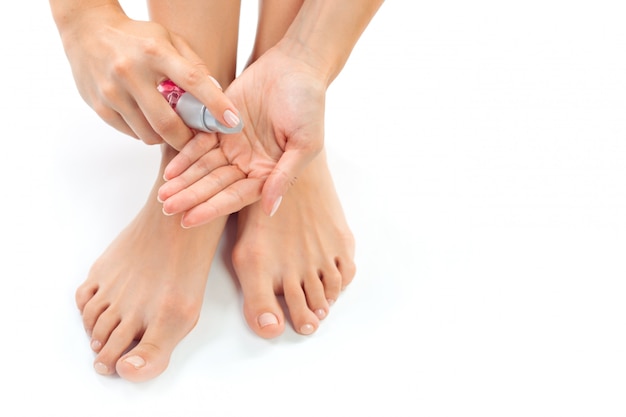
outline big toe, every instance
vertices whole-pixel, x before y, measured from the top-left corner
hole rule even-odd
[[[141,339],[135,347],[120,357],[116,364],[116,370],[119,376],[127,380],[134,382],[142,382],[153,378],[159,375],[165,371],[169,363],[172,352],[180,340],[188,333],[188,329],[177,328],[169,326],[160,327],[158,326],[148,327],[148,328]]]
[[[163,373],[168,366],[172,351],[171,349],[164,349],[152,343],[144,342],[140,342],[137,346],[118,360],[116,364],[116,372],[123,378],[132,382],[141,382],[149,380]]]
[[[276,337],[283,333],[285,327],[283,312],[277,298],[272,289],[271,284],[265,287],[257,285],[251,286],[242,285],[242,289],[244,301],[244,315],[249,327],[258,335],[267,339]]]

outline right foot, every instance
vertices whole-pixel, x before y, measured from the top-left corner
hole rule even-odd
[[[153,378],[166,370],[172,352],[181,339],[192,330],[198,319],[211,262],[225,224],[224,218],[204,226],[192,229],[181,229],[179,216],[168,217],[163,215],[154,190],[147,203],[134,220],[121,233],[94,264],[86,281],[76,291],[76,301],[83,318],[84,326],[91,339],[91,348],[97,353],[94,363],[95,371],[104,375],[117,374],[126,379],[137,382]]]

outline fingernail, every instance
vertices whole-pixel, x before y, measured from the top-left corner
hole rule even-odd
[[[313,333],[315,329],[313,325],[309,324],[304,324],[300,329],[300,333],[305,335],[309,335]]]
[[[226,110],[224,113],[224,118],[226,122],[229,127],[235,127],[239,125],[240,121],[239,117],[233,112],[230,110]]]
[[[271,217],[275,214],[279,207],[282,201],[282,196],[279,196],[274,203],[274,204],[271,211],[270,216]]]
[[[213,77],[209,75],[209,78],[214,84],[218,89],[223,90],[219,82]]]
[[[145,360],[139,356],[134,355],[136,356],[130,356],[123,360],[125,362],[131,365],[136,369],[138,369],[142,367],[146,364]]]
[[[96,362],[94,365],[94,368],[97,373],[102,375],[106,375],[110,372],[108,372],[108,367],[104,364],[100,362]]]
[[[261,328],[265,327],[269,325],[274,325],[278,324],[278,320],[276,316],[274,314],[266,312],[258,316],[257,320],[259,325]]]
[[[172,216],[173,214],[174,213],[169,213],[164,209],[166,208],[162,208],[162,211],[164,215],[168,216]]]

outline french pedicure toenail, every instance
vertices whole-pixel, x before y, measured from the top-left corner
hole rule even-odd
[[[93,339],[90,344],[92,350],[97,352],[101,349],[102,345],[100,341]]]
[[[309,335],[313,333],[315,329],[313,325],[309,324],[304,324],[300,329],[300,333],[304,335]]]
[[[108,375],[108,367],[104,364],[101,362],[97,362],[94,364],[94,368],[97,373],[103,375]]]
[[[271,325],[275,325],[278,324],[278,320],[276,316],[274,314],[266,312],[259,315],[257,319],[258,323],[261,328]]]
[[[324,319],[326,316],[326,311],[323,309],[319,309],[315,311],[315,313],[319,319]]]
[[[139,356],[133,355],[135,356],[130,356],[123,360],[125,362],[131,365],[136,369],[139,369],[143,367],[146,363],[144,359]]]

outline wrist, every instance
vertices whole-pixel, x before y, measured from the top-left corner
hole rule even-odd
[[[76,1],[50,0],[53,18],[63,41],[74,36],[81,31],[83,27],[90,28],[87,30],[92,30],[95,22],[109,21],[115,19],[128,18],[117,1],[113,0],[95,0],[83,2],[76,6]]]
[[[339,72],[335,61],[328,54],[321,51],[299,37],[292,37],[286,35],[274,48],[286,58],[310,74],[327,88]]]
[[[292,57],[306,63],[317,71],[324,80],[328,86],[342,70],[359,38],[384,0],[351,0],[347,1],[327,0],[306,0],[279,44],[280,48]]]

